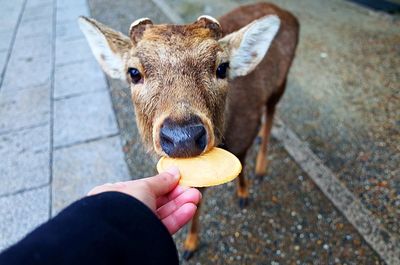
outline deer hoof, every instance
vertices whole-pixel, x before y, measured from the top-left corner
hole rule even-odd
[[[255,175],[257,180],[259,180],[259,181],[263,180],[264,175],[265,177],[265,172],[256,172]]]
[[[191,259],[192,255],[193,257],[194,251],[189,250],[185,250],[183,253],[182,258],[187,261],[187,260]]]
[[[249,201],[248,197],[241,197],[243,198],[239,198],[239,207],[242,209],[248,206],[249,202]]]

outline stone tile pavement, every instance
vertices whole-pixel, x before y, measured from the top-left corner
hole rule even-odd
[[[88,15],[89,11],[86,0],[18,0],[12,1],[0,0],[0,179],[0,251],[22,237],[28,232],[73,201],[85,195],[91,187],[99,184],[130,179],[120,143],[119,130],[112,106],[106,80],[94,59],[78,27],[76,19],[80,15]]]

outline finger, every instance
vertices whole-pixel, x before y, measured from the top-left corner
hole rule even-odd
[[[156,176],[143,179],[142,180],[146,182],[156,197],[158,197],[162,196],[166,194],[176,187],[178,183],[180,177],[178,168],[176,167],[172,167],[168,169],[166,170],[168,171],[163,172]]]
[[[178,185],[169,193],[165,195],[158,198],[156,203],[157,207],[158,208],[162,206],[172,200],[179,196],[181,194],[188,189],[190,188]]]
[[[170,201],[158,209],[157,210],[157,214],[161,220],[162,219],[163,219],[170,215],[178,209],[183,205],[187,203],[192,203],[197,205],[200,200],[200,192],[196,189],[192,188],[187,190],[180,195],[174,199]]]
[[[192,203],[186,203],[170,215],[163,219],[162,220],[163,223],[167,228],[171,235],[175,233],[182,227],[192,219],[197,209],[197,206]]]

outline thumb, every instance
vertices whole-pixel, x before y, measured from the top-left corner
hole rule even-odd
[[[149,185],[151,190],[155,195],[157,197],[164,195],[173,190],[177,185],[180,178],[179,169],[176,167],[172,167],[163,172],[156,176],[144,179],[148,185]]]

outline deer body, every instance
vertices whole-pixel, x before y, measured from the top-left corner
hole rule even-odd
[[[267,165],[267,147],[276,106],[284,92],[286,84],[286,79],[295,54],[296,47],[298,42],[299,24],[296,18],[288,12],[272,4],[258,4],[240,7],[219,18],[224,36],[234,32],[255,20],[266,15],[273,14],[278,15],[281,21],[280,28],[266,55],[253,72],[245,76],[239,77],[229,82],[229,87],[225,111],[225,127],[223,141],[224,148],[236,155],[241,161],[244,169],[247,150],[252,144],[259,131],[262,116],[265,115],[266,120],[260,131],[262,140],[257,158],[256,169],[256,176],[261,177],[266,173]],[[198,219],[200,213],[199,209],[192,222],[185,244],[184,259],[190,258],[198,245]],[[244,207],[248,202],[248,185],[242,173],[239,177],[237,190],[240,206]]]
[[[288,12],[270,4],[258,4],[254,5],[240,7],[219,18],[224,35],[234,32],[258,18],[271,14],[278,15],[280,19],[280,29],[274,39],[269,49],[267,54],[254,71],[245,76],[236,78],[229,83],[228,101],[226,107],[226,113],[224,143],[228,149],[236,155],[240,155],[246,152],[257,134],[264,108],[268,104],[273,105],[277,103],[284,91],[284,83],[293,59],[298,39],[299,26],[296,18]]]
[[[287,75],[293,59],[298,40],[299,24],[294,16],[272,4],[262,3],[240,7],[221,17],[218,21],[211,17],[203,16],[191,25],[153,25],[149,19],[140,19],[132,23],[128,37],[107,27],[92,19],[80,18],[80,25],[89,43],[96,58],[106,73],[112,77],[126,80],[131,84],[132,100],[135,108],[137,124],[145,146],[159,155],[178,157],[186,157],[195,156],[207,151],[214,146],[220,145],[237,156],[245,167],[245,156],[259,130],[262,116],[266,117],[261,129],[262,142],[257,158],[256,175],[261,176],[265,174],[267,166],[266,158],[268,141],[276,105],[284,92]],[[185,244],[185,258],[189,258],[198,245],[198,208]],[[248,196],[248,185],[242,173],[238,177],[238,195],[240,206],[246,205]]]

